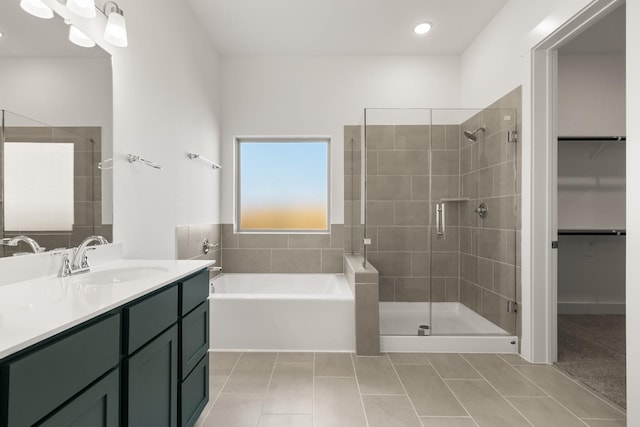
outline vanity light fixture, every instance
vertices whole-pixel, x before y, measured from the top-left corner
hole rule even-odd
[[[32,15],[44,19],[49,19],[53,18],[54,14],[52,9],[41,0],[20,0],[20,6],[23,10]]]
[[[106,17],[107,15],[107,22],[104,34],[105,40],[111,44],[118,47],[126,47],[128,44],[128,40],[126,28],[126,24],[122,9],[120,9],[116,3],[112,1],[107,1],[103,7],[103,12]]]
[[[67,0],[66,5],[69,11],[81,17],[86,18],[94,18],[96,15],[96,6],[94,0]]]
[[[107,18],[104,34],[104,39],[109,43],[118,47],[126,47],[128,43],[126,24],[123,11],[115,2],[110,0],[105,2],[101,9],[97,7],[94,0],[66,0],[66,6],[69,12],[84,18],[93,18],[97,15],[96,10]],[[42,1],[44,0],[20,0],[20,5],[23,10],[34,16],[45,19],[53,18],[54,14],[54,10]],[[95,42],[75,26],[71,25],[69,32],[69,40],[78,46],[87,47],[91,47],[95,46]],[[64,4],[65,0],[57,0],[59,2]],[[70,24],[69,20],[65,19],[66,24]]]
[[[96,43],[83,32],[73,25],[70,25],[69,30],[69,40],[78,46],[83,47],[89,48],[94,47]]]
[[[415,26],[414,31],[416,34],[421,35],[425,34],[430,31],[431,27],[432,27],[431,23],[427,22],[425,22],[419,24]]]

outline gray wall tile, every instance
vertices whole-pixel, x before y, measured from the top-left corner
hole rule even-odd
[[[427,277],[397,277],[395,280],[395,301],[410,302],[428,302],[430,298],[430,279]]]
[[[394,150],[395,126],[379,125],[368,125],[366,131],[366,150]]]
[[[368,178],[367,191],[368,200],[374,201],[377,200],[410,200],[411,194],[411,176],[371,176]]]
[[[459,273],[459,254],[456,252],[434,252],[432,255],[432,275],[435,277],[449,277],[453,276],[457,277]]]
[[[429,171],[429,152],[425,150],[415,151],[382,151],[378,152],[378,175],[428,175]]]
[[[316,273],[321,271],[321,249],[272,249],[272,273]]]
[[[321,254],[321,273],[343,273],[343,258],[344,254],[343,249],[322,249]]]
[[[287,235],[283,234],[239,234],[239,248],[286,248],[288,245]]]
[[[429,202],[425,201],[397,201],[395,204],[395,225],[420,226],[418,225],[426,226],[429,222]],[[368,207],[371,208],[370,204]]]
[[[331,245],[331,235],[327,234],[289,234],[288,237],[288,247],[292,249],[299,248],[329,248]],[[278,247],[276,246],[268,246],[271,247]]]
[[[225,272],[232,273],[260,273],[271,272],[271,249],[223,249],[221,264]]]
[[[460,168],[459,165],[459,155],[458,151],[432,151],[432,175],[459,175]]]
[[[355,306],[356,346],[356,354],[363,356],[374,356],[379,355],[380,351],[379,307],[379,294],[378,283],[367,284],[355,283],[355,298],[356,302]]]
[[[408,125],[404,126],[395,126],[395,150],[424,150],[428,149],[430,127],[427,125]]]

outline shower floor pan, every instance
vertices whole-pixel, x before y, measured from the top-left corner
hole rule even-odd
[[[518,353],[517,338],[460,303],[454,302],[423,303],[411,302],[380,302],[380,338],[381,352],[443,352],[466,353]],[[422,325],[429,325],[425,336],[418,335]],[[429,324],[429,310],[431,310],[431,324]]]

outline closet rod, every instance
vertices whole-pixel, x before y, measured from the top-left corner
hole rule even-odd
[[[626,136],[559,136],[558,139],[560,141],[626,141]]]
[[[558,230],[558,235],[622,235],[626,235],[626,230],[620,229],[602,229],[580,230],[573,230],[563,229]]]

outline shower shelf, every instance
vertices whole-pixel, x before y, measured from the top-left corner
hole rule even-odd
[[[441,197],[440,202],[460,202],[467,201],[471,200],[467,197],[462,197],[458,198],[442,198]]]

